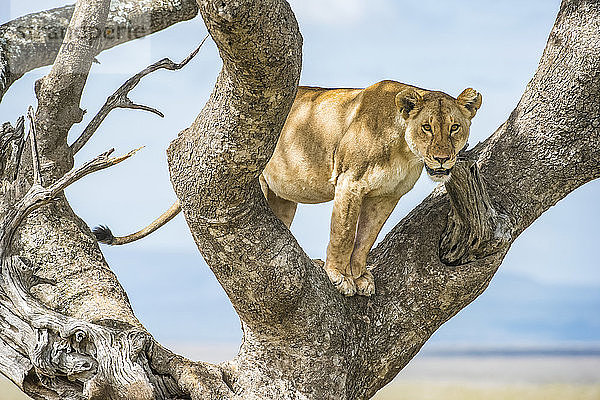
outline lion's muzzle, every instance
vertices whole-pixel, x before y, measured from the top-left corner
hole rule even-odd
[[[434,181],[444,181],[448,179],[457,159],[453,156],[446,155],[442,156],[436,155],[438,156],[429,157],[424,160],[425,167],[428,174]]]
[[[426,164],[425,163],[425,167],[428,174],[432,177],[438,177],[449,176],[453,168],[454,167],[448,168],[431,168]]]

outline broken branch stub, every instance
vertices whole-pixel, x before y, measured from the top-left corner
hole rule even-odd
[[[445,231],[442,235],[440,246],[440,258],[445,264],[454,266],[468,263],[488,256],[505,249],[511,243],[511,225],[509,217],[495,210],[479,173],[477,162],[467,157],[459,159],[453,170],[451,178],[445,185],[450,201],[451,206]]]

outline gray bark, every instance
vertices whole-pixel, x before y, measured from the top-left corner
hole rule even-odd
[[[66,133],[80,118],[79,99],[97,42],[74,57],[59,54],[52,71],[38,87],[39,106],[36,115],[37,147],[22,139],[22,124],[3,126],[2,157],[2,278],[0,289],[0,369],[28,393],[43,399],[123,398],[262,399],[367,399],[395,376],[419,350],[435,330],[484,291],[514,240],[542,213],[579,186],[600,176],[600,4],[594,0],[564,0],[537,71],[505,125],[465,155],[446,187],[439,187],[391,231],[369,257],[377,287],[376,296],[345,298],[332,287],[319,262],[312,262],[282,223],[270,212],[256,179],[270,157],[295,93],[301,66],[301,37],[289,4],[280,0],[229,1],[201,0],[199,9],[225,63],[212,95],[194,123],[174,140],[168,151],[171,178],[195,242],[240,316],[245,337],[236,358],[216,366],[175,356],[155,342],[134,316],[125,294],[105,262],[86,225],[73,214],[59,189],[84,173],[72,170],[72,151],[66,144]],[[89,0],[80,17],[97,18],[102,26],[102,13],[90,11],[93,4],[102,9],[103,0]],[[121,160],[103,156],[90,164],[105,167]],[[68,72],[76,71],[81,75],[65,81]],[[38,148],[40,175],[35,173]],[[24,210],[18,219],[11,210]],[[17,155],[26,148],[20,165]]]
[[[34,69],[53,64],[62,42],[75,6],[71,5],[21,17],[0,26],[0,101],[10,86],[24,74]],[[176,23],[194,18],[197,14],[197,3],[193,0],[113,0],[106,25],[107,30],[102,31],[100,50],[105,50],[134,39],[140,38],[164,29]]]

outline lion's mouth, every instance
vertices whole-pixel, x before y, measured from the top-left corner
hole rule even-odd
[[[443,168],[439,168],[435,169],[431,168],[425,164],[426,169],[428,174],[431,176],[446,176],[450,175],[452,168],[447,168],[449,169]]]

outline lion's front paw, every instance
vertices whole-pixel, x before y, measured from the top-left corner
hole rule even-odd
[[[330,280],[339,292],[348,297],[355,295],[357,290],[356,285],[353,279],[344,275],[335,269],[326,267],[325,269]]]
[[[336,283],[332,281],[334,284],[337,290],[345,296],[348,297],[353,296],[356,294],[357,290],[356,284],[352,278],[348,277],[342,275],[342,280]]]
[[[366,271],[365,273],[358,278],[355,279],[355,283],[357,288],[357,294],[365,296],[372,296],[375,292],[375,288],[374,277],[370,271]]]

